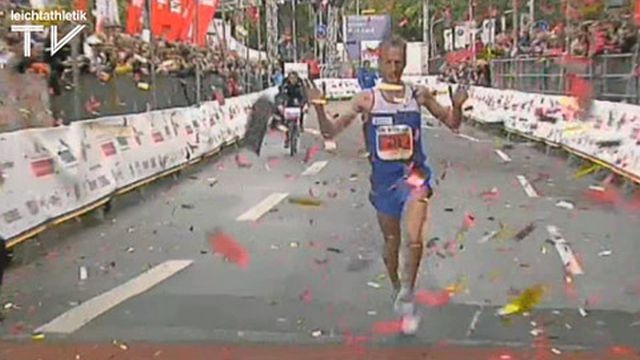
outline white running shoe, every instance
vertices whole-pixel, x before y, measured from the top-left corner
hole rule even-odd
[[[396,296],[394,303],[394,308],[395,312],[401,315],[407,315],[415,313],[414,294],[412,290],[406,287],[402,287]]]
[[[404,335],[415,335],[419,327],[421,318],[415,313],[411,314],[403,315],[401,319],[401,329]]]

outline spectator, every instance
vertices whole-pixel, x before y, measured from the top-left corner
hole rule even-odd
[[[315,80],[319,78],[320,78],[320,68],[318,62],[311,53],[310,53],[305,61],[306,62],[308,66],[309,74],[309,79],[311,80]]]
[[[280,68],[276,67],[274,67],[271,77],[272,86],[276,86],[278,87],[282,86],[284,79],[284,77]]]
[[[375,87],[378,77],[375,71],[371,69],[369,60],[365,60],[362,67],[359,69],[357,77],[359,85],[360,85],[361,89],[370,89]]]

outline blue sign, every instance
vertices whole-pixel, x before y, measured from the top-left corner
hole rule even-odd
[[[316,37],[319,39],[326,39],[327,35],[327,29],[326,25],[322,24],[318,24],[316,32]]]

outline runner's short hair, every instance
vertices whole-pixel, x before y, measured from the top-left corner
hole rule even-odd
[[[397,35],[392,34],[382,39],[384,40],[380,43],[379,48],[381,50],[385,48],[398,48],[402,49],[404,54],[406,54],[407,46],[407,42],[402,37]]]

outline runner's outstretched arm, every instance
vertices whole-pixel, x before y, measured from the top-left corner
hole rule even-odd
[[[419,87],[417,90],[417,97],[419,104],[425,107],[439,120],[454,132],[457,132],[462,122],[462,106],[468,97],[466,89],[460,86],[456,92],[451,98],[452,106],[448,107],[441,105],[427,88],[423,87]]]
[[[360,113],[364,112],[367,108],[367,104],[371,102],[371,96],[370,92],[362,92],[356,95],[349,103],[348,110],[340,115],[338,119],[334,122],[331,121],[325,110],[324,105],[314,103],[314,100],[320,100],[321,94],[318,89],[307,89],[307,92],[310,103],[314,104],[319,124],[320,130],[324,138],[329,139],[333,139],[334,138],[345,129],[357,118]]]

